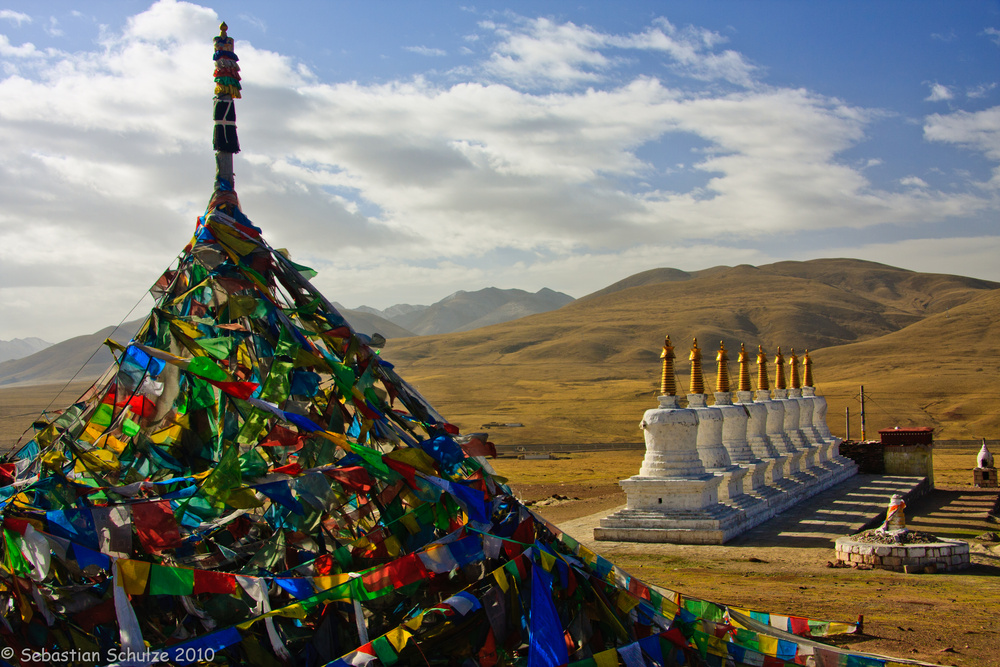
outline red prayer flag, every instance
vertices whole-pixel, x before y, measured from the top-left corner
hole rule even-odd
[[[235,592],[236,588],[236,580],[235,575],[228,573],[194,569],[194,577],[193,594],[205,593],[222,594],[231,594]]]
[[[141,542],[148,552],[158,553],[165,549],[176,547],[182,543],[179,528],[171,509],[169,500],[135,503],[131,507],[134,526]]]
[[[809,626],[808,620],[804,618],[791,616],[793,617],[789,617],[791,632],[796,635],[808,637],[812,634]]]
[[[385,456],[382,461],[391,469],[403,476],[408,485],[413,489],[417,488],[415,472],[417,472],[415,468],[402,462],[393,459]]]
[[[125,401],[116,403],[116,407],[121,408],[129,407],[133,413],[142,418],[148,419],[153,417],[156,412],[156,408],[155,404],[147,398],[143,396],[136,395]]]
[[[476,437],[470,437],[467,443],[458,443],[468,456],[484,456],[494,458],[498,457],[494,443],[484,439]]]
[[[362,580],[366,590],[370,592],[375,592],[389,586],[402,587],[430,576],[418,554],[412,553],[396,560],[378,569],[363,576]]]
[[[228,395],[244,400],[250,398],[260,385],[252,382],[232,381],[219,381],[205,378],[209,383],[218,388]]]
[[[349,466],[351,467],[333,468],[323,470],[324,474],[336,480],[346,487],[358,493],[367,493],[374,486],[374,481],[366,470],[360,466]]]
[[[267,446],[284,446],[288,447],[301,448],[302,434],[280,425],[275,425],[270,431],[265,441],[261,444]]]
[[[280,467],[274,468],[273,472],[277,473],[281,473],[293,476],[300,474],[303,470],[299,464],[296,461]]]
[[[323,554],[316,558],[313,564],[317,575],[321,576],[325,576],[329,575],[333,572],[334,560],[330,554]]]

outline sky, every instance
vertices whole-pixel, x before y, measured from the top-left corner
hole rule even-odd
[[[152,302],[142,296],[187,244],[212,191],[212,39],[224,19],[235,42],[244,84],[236,115],[242,149],[234,164],[242,209],[273,245],[320,272],[313,282],[330,298],[350,308],[432,303],[458,290],[546,287],[580,297],[641,271],[663,266],[684,269],[849,256],[911,269],[1000,280],[1000,3],[967,1],[800,2],[789,0],[682,2],[302,2],[0,1],[0,339],[34,336],[56,342],[145,314]]]

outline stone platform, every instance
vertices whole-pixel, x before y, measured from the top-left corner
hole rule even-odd
[[[900,477],[866,474],[858,474],[726,542],[726,546],[774,546],[783,545],[807,548],[834,548],[837,539],[880,524],[884,518],[888,499],[895,494],[903,495],[908,505],[931,490],[925,477]],[[558,526],[570,534],[583,536],[599,529],[601,521],[606,518],[607,511],[571,520]],[[717,542],[706,541],[701,544],[721,544]],[[674,542],[674,540],[653,540],[657,542]],[[590,548],[598,548],[595,544],[588,542]]]

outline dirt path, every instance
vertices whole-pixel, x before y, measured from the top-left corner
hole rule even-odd
[[[1000,528],[986,516],[998,496],[997,490],[975,489],[968,485],[950,485],[939,488],[907,508],[908,524],[915,529],[971,541],[973,567],[958,574],[912,575],[883,571],[864,571],[826,567],[833,558],[833,541],[838,533],[829,525],[821,531],[812,523],[807,531],[794,529],[793,514],[722,546],[647,544],[596,542],[591,538],[598,521],[626,501],[616,481],[637,471],[642,453],[577,453],[551,461],[497,461],[497,469],[508,477],[521,498],[532,503],[533,509],[597,552],[650,583],[693,596],[742,607],[828,620],[853,621],[863,614],[866,634],[841,636],[834,643],[861,651],[940,664],[1000,667],[1000,627],[996,620],[996,602],[1000,597],[1000,543],[979,542],[974,537]],[[800,521],[823,509],[822,500],[836,499],[836,493],[806,501],[812,508],[800,508]],[[963,467],[974,458],[974,452],[955,460]],[[957,472],[948,479],[972,478]]]

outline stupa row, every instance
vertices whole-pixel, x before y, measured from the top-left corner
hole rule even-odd
[[[794,505],[856,474],[858,465],[838,453],[841,440],[831,434],[826,424],[826,399],[816,395],[812,380],[812,363],[807,350],[802,359],[803,377],[800,381],[798,358],[792,350],[788,360],[789,376],[786,384],[785,359],[779,347],[774,358],[775,386],[771,389],[767,356],[758,345],[756,392],[750,388],[750,360],[744,345],[740,345],[738,391],[731,392],[727,351],[722,343],[717,354],[717,379],[713,405],[707,405],[700,351],[695,338],[689,357],[691,363],[690,386],[686,407],[679,406],[674,373],[674,349],[668,336],[664,345],[659,407],[645,412],[640,426],[645,433],[646,452],[639,474],[619,482],[627,496],[627,507],[602,520],[594,532],[597,540],[721,544]]]

